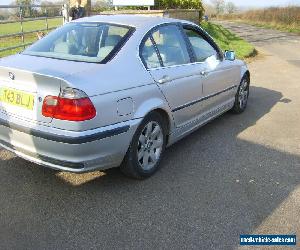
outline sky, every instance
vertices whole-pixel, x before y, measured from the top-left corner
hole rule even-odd
[[[248,7],[262,7],[273,6],[284,5],[282,6],[291,5],[300,5],[300,0],[230,0],[230,1],[235,3],[237,5],[235,6]],[[11,0],[0,0],[0,5],[10,4],[13,1]],[[204,0],[204,1],[209,3],[211,1],[209,0]],[[55,0],[52,1],[55,2]],[[52,0],[48,0],[50,1]]]

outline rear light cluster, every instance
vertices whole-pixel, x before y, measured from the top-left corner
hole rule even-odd
[[[61,92],[59,96],[46,96],[43,103],[42,112],[43,116],[57,119],[61,120],[76,121],[83,121],[92,119],[96,116],[96,112],[95,108],[93,104],[89,98],[83,91],[76,89],[70,88],[66,88]]]

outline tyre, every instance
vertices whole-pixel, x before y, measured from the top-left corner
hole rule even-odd
[[[121,171],[126,175],[133,178],[140,179],[144,179],[149,177],[153,175],[159,168],[161,159],[165,150],[166,144],[167,127],[167,123],[160,114],[156,112],[152,112],[147,116],[145,118],[138,128],[134,135],[131,143],[121,166]]]
[[[236,114],[240,114],[240,113],[244,112],[247,106],[248,101],[250,84],[250,80],[248,76],[244,76],[242,79],[239,87],[235,97],[235,102],[233,107],[231,111]]]

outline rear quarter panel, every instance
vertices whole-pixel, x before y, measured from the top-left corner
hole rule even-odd
[[[53,119],[52,125],[56,127],[70,130],[79,131],[88,130],[114,124],[125,121],[135,119],[142,118],[154,109],[160,108],[166,111],[171,119],[172,115],[165,98],[154,81],[135,53],[132,57],[119,57],[104,65],[93,65],[89,70],[66,77],[65,82],[66,86],[69,86],[83,90],[90,98],[95,106],[97,113],[96,117],[92,120],[81,122],[68,122]]]

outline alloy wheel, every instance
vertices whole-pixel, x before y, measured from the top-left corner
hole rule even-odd
[[[243,109],[246,107],[248,99],[249,87],[247,79],[244,79],[241,84],[240,86],[238,99],[240,108]]]
[[[162,152],[163,150],[164,138],[162,129],[158,123],[154,121],[150,121],[150,122],[146,124],[139,138],[138,145],[137,155],[138,161],[143,170],[147,171],[152,169],[156,164],[159,160]]]

